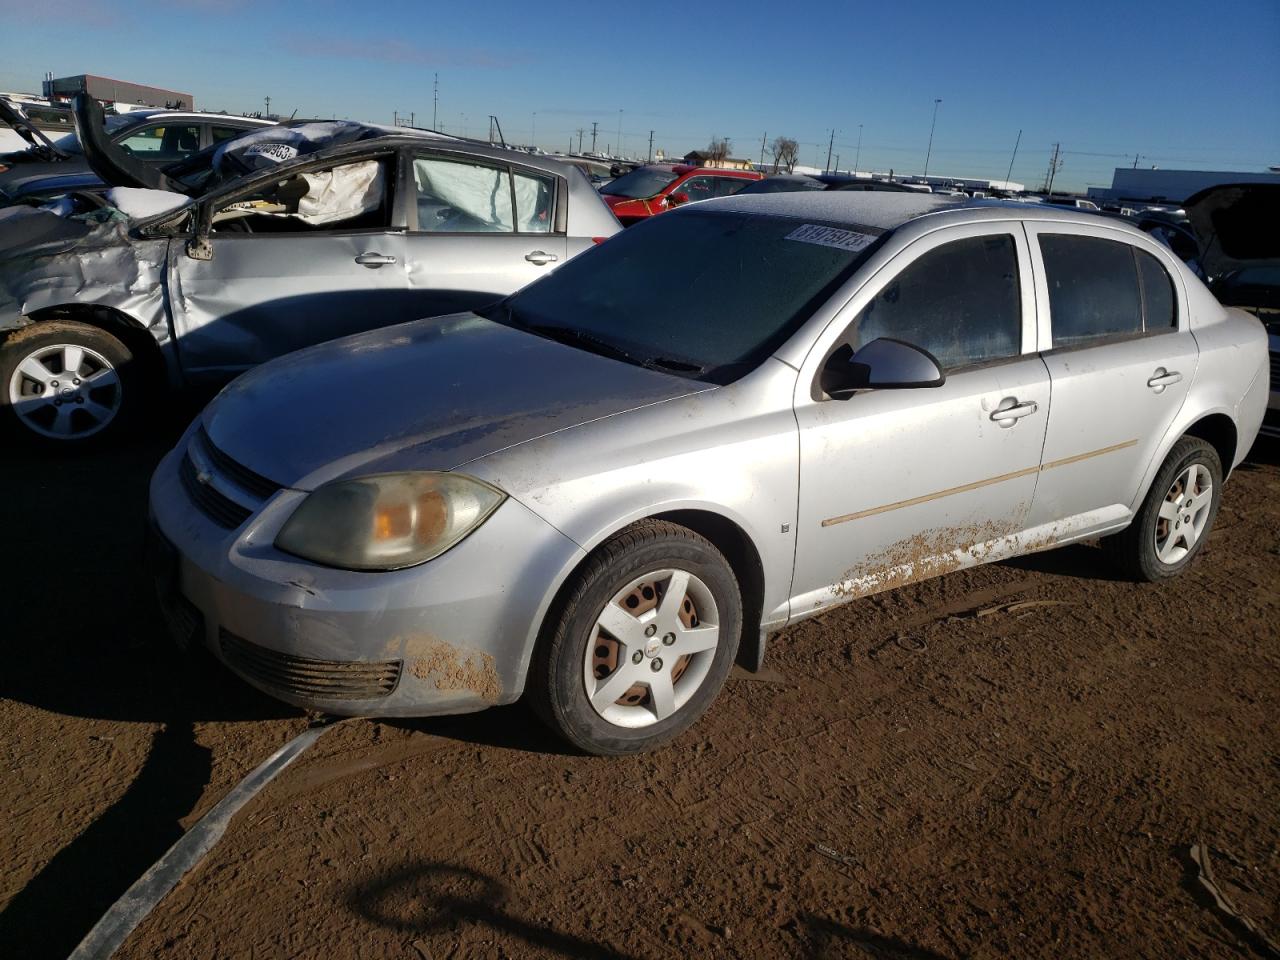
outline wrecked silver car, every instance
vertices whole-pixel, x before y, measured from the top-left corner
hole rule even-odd
[[[555,160],[421,131],[340,121],[271,126],[227,141],[186,168],[155,169],[119,149],[105,136],[97,103],[80,99],[76,105],[77,132],[94,172],[113,187],[104,194],[73,193],[52,203],[0,209],[0,416],[23,435],[64,445],[103,439],[143,413],[164,388],[224,382],[253,365],[308,345],[404,320],[477,308],[509,294],[620,228],[582,172]]]
[[[254,686],[298,706],[345,715],[459,714],[528,696],[541,715],[576,746],[601,754],[651,749],[682,732],[713,702],[734,660],[758,667],[766,633],[856,598],[985,562],[1099,536],[1130,575],[1152,581],[1183,573],[1207,541],[1225,481],[1256,437],[1268,396],[1265,334],[1253,315],[1221,306],[1173,254],[1133,227],[1069,209],[969,202],[921,194],[830,191],[743,196],[688,205],[618,237],[482,312],[419,321],[304,350],[249,372],[221,393],[156,469],[151,485],[153,566],[166,616],[182,644],[202,644]]]

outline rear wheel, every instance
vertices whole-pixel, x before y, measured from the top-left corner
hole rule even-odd
[[[132,353],[119,339],[96,327],[76,321],[60,320],[37,323],[10,335],[0,347],[0,403],[9,426],[35,441],[50,445],[70,447],[103,439],[117,432],[137,404],[140,387]]]
[[[710,542],[684,527],[661,521],[646,521],[614,537],[599,548],[577,574],[540,643],[530,675],[530,698],[535,708],[551,726],[577,747],[594,754],[617,755],[652,749],[685,731],[712,703],[733,664],[741,628],[741,601],[738,585],[726,560]]]
[[[1155,581],[1175,576],[1188,566],[1207,540],[1220,503],[1223,482],[1221,462],[1214,448],[1205,441],[1195,437],[1184,437],[1176,443],[1163,464],[1133,522],[1125,531],[1106,539],[1104,543],[1120,567],[1134,579]]]

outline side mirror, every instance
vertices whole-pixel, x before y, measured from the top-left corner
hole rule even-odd
[[[676,206],[688,203],[690,199],[688,194],[684,192],[676,192],[668,196],[668,206]]]
[[[830,356],[822,369],[820,385],[824,393],[834,399],[847,399],[859,390],[928,387],[937,387],[945,383],[945,376],[937,360],[928,351],[909,343],[891,338],[879,338],[866,344],[855,353],[850,345],[843,345]]]

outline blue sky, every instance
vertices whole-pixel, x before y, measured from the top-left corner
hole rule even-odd
[[[279,112],[390,122],[395,111],[431,123],[433,72],[440,75],[439,125],[447,131],[484,135],[489,113],[498,115],[508,140],[562,149],[597,120],[601,150],[621,138],[628,151],[647,150],[648,137],[672,154],[703,146],[714,135],[731,137],[735,154],[759,158],[761,136],[789,135],[802,143],[801,163],[823,165],[832,128],[842,168],[852,166],[862,124],[861,169],[921,172],[935,97],[940,99],[930,173],[1004,178],[1018,131],[1023,130],[1012,179],[1039,185],[1055,141],[1065,152],[1057,183],[1070,189],[1109,184],[1113,166],[1144,165],[1257,171],[1280,162],[1280,2],[1245,0],[1229,8],[1197,2],[951,3],[668,3],[454,2],[274,3],[269,0],[175,0],[106,5],[88,0],[0,0],[0,89],[37,91],[42,74],[94,73],[191,92],[202,109],[259,110],[266,94]]]

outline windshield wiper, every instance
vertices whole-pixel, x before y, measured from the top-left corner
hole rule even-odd
[[[578,346],[598,354],[650,369],[685,374],[699,374],[705,371],[705,367],[687,361],[665,357],[644,357],[638,356],[611,342],[592,333],[575,328],[552,324],[530,323],[518,317],[510,306],[502,306],[508,321],[515,326],[561,343]]]

